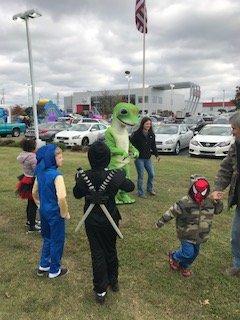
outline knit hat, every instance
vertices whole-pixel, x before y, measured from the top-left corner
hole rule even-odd
[[[111,156],[110,150],[106,144],[102,142],[98,141],[95,141],[90,147],[88,153],[88,158],[92,169],[97,170],[106,168],[109,165]]]

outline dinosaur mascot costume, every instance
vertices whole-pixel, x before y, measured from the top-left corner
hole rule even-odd
[[[138,150],[131,144],[129,140],[129,136],[127,126],[134,126],[138,124],[139,120],[139,108],[131,103],[124,103],[122,102],[117,104],[114,108],[113,113],[113,118],[111,126],[106,130],[105,135],[105,141],[111,152],[111,159],[109,169],[123,169],[126,173],[126,177],[129,178],[129,163],[132,158],[137,158],[139,154]],[[136,201],[131,197],[124,191],[119,191],[116,197],[116,204],[130,204]]]

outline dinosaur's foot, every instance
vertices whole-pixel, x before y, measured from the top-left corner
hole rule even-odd
[[[118,204],[131,204],[135,202],[135,199],[130,196],[127,194],[118,194],[115,199],[117,205]]]

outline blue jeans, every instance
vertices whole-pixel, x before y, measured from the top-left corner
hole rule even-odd
[[[151,159],[140,159],[140,158],[135,160],[135,164],[138,176],[137,184],[138,194],[139,195],[144,195],[143,185],[144,169],[145,168],[148,174],[147,187],[147,192],[152,192],[153,190],[153,189],[154,169],[152,164]]]
[[[191,243],[185,240],[186,241],[181,241],[181,245],[179,249],[177,251],[173,252],[173,256],[172,254],[173,259],[179,263],[181,267],[185,269],[189,267],[197,257],[199,253],[199,250],[200,246],[196,244]]]
[[[233,267],[238,268],[240,268],[240,207],[237,207],[235,213],[235,215],[232,222],[231,239],[231,246],[233,258]]]
[[[65,239],[65,221],[62,217],[57,218],[49,219],[42,215],[41,216],[41,232],[43,239],[42,251],[39,265],[44,268],[50,267],[49,272],[54,274],[60,271],[61,264],[61,260],[63,252]]]

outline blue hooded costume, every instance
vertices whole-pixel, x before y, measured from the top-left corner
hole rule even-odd
[[[43,239],[42,255],[40,261],[40,270],[49,271],[49,277],[52,278],[57,276],[61,271],[61,260],[63,252],[65,237],[65,220],[60,215],[60,208],[59,208],[55,185],[55,180],[58,175],[61,175],[58,170],[55,158],[55,153],[57,146],[52,143],[42,147],[36,152],[37,164],[35,172],[38,184],[38,190],[40,202],[40,208],[39,208],[41,220],[41,232]]]

